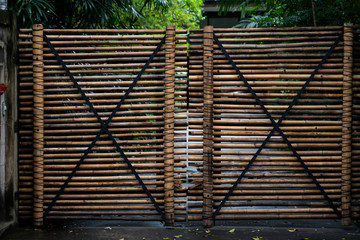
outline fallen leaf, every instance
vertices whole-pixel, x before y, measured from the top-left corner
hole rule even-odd
[[[234,233],[235,231],[235,229],[233,229],[229,230],[230,233]]]
[[[206,230],[205,233],[210,233],[211,231],[210,230]]]
[[[180,235],[176,235],[178,236],[174,236],[174,238],[182,238],[184,236]]]
[[[117,240],[125,240],[125,238],[120,238]]]
[[[163,238],[165,240],[171,239],[167,237]]]
[[[182,225],[178,224],[174,225],[172,226],[174,227],[182,227]]]
[[[287,231],[292,232],[294,232],[298,230],[296,229],[290,229]]]
[[[253,237],[252,240],[261,240],[263,238],[261,237]]]
[[[74,231],[72,230],[68,231],[71,233]]]

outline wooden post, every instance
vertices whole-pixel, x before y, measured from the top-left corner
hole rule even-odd
[[[213,26],[205,26],[204,29],[203,56],[203,79],[204,91],[203,124],[203,212],[202,216],[203,220],[203,227],[212,227],[213,223],[213,153]]]
[[[174,99],[175,77],[175,27],[169,25],[166,29],[165,52],[165,63],[166,61],[165,70],[165,108],[164,131],[164,170],[165,184],[164,188],[165,194],[164,200],[165,208],[165,225],[174,225]]]
[[[43,226],[43,198],[44,182],[43,155],[44,123],[44,99],[43,70],[43,26],[39,24],[35,24],[32,31],[33,37],[33,95],[33,163],[33,220],[35,226]]]
[[[344,48],[343,71],[343,98],[342,121],[342,182],[341,189],[342,193],[341,202],[342,225],[351,225],[351,170],[352,148],[351,149],[352,141],[352,78],[353,56],[353,25],[350,23],[344,23]]]

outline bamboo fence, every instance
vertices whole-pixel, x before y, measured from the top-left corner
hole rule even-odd
[[[45,219],[95,219],[162,220],[170,226],[176,222],[202,220],[204,226],[211,227],[214,220],[306,218],[338,218],[314,182],[276,131],[213,220],[213,214],[259,147],[274,127],[213,39],[214,33],[273,118],[277,121],[338,37],[344,31],[344,36],[281,124],[281,129],[341,214],[342,224],[348,225],[352,219],[360,219],[360,28],[349,24],[342,26],[324,27],[237,29],[215,29],[209,27],[187,31],[169,27],[165,30],[45,29],[40,25],[20,30],[19,39],[19,215],[21,220],[32,219],[36,227],[43,224],[45,211],[100,129],[101,125],[47,45],[41,37],[43,30],[103,121],[107,119],[164,36],[165,42],[109,124],[108,128],[129,159],[164,214],[163,220],[107,134],[103,133],[48,214]]]

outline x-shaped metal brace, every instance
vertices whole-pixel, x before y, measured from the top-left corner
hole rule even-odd
[[[68,184],[76,173],[80,166],[83,162],[101,136],[104,132],[108,134],[109,138],[111,139],[117,150],[128,166],[147,195],[148,196],[158,212],[161,216],[161,219],[164,219],[164,214],[156,201],[144,183],[120,146],[109,130],[108,127],[112,119],[125,101],[136,84],[162,46],[165,42],[165,36],[159,43],[156,48],[143,67],[127,90],[124,94],[120,101],[112,112],[108,119],[104,122],[101,118],[88,98],[85,93],[79,85],[62,59],[59,55],[44,32],[44,39],[54,55],[55,55],[58,61],[62,66],[66,73],[74,84],[89,107],[94,114],[98,121],[101,125],[101,129],[96,136],[84,153],[81,158],[77,163],[75,167],[64,183],[56,194],[55,197],[44,212],[44,219],[48,214],[54,205],[64,191]]]
[[[215,218],[238,185],[257,157],[273,135],[277,131],[280,135],[289,148],[293,153],[304,169],[320,191],[324,198],[328,201],[329,205],[340,218],[341,214],[339,211],[315,177],[297,152],[292,145],[281,129],[280,126],[282,122],[288,114],[301,95],[306,89],[309,84],[314,77],[338,44],[343,37],[343,33],[339,35],[331,47],[316,68],[312,73],[290,104],[281,117],[276,123],[274,119],[263,103],[257,95],[241,72],[232,59],[222,44],[214,33],[213,37],[215,41],[218,45],[223,53],[236,71],[240,78],[243,82],[262,109],[269,119],[274,127],[263,142],[260,147],[253,156],[239,176],[234,184],[230,189],[213,214],[213,220],[215,223]]]

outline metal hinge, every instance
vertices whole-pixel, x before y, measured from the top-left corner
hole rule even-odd
[[[6,115],[7,107],[5,103],[6,102],[2,102],[1,107],[1,112],[2,116],[5,116]]]
[[[19,200],[19,192],[17,191],[15,192],[14,193],[14,198],[15,200]]]
[[[17,133],[19,132],[19,125],[18,121],[15,121],[14,124],[14,132]]]

